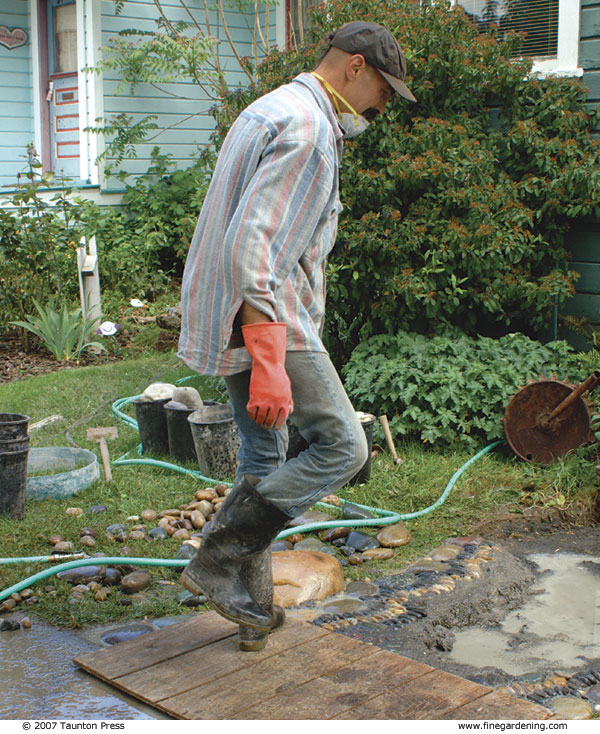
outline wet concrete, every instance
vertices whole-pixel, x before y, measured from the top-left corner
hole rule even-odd
[[[533,554],[526,558],[537,567],[536,581],[529,590],[530,596],[525,604],[505,617],[496,629],[476,626],[455,632],[455,641],[449,656],[455,662],[476,667],[494,666],[514,676],[518,676],[553,667],[568,672],[576,672],[588,661],[600,658],[600,576],[597,572],[600,567],[600,557],[563,553]]]
[[[73,664],[72,658],[79,653],[100,648],[101,644],[89,641],[78,632],[57,629],[40,621],[33,621],[32,628],[0,633],[0,720],[18,719],[41,720],[71,719],[88,720],[99,719],[120,720],[164,719],[168,717],[107,685],[82,671]]]

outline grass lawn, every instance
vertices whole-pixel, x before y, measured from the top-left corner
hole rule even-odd
[[[138,433],[111,412],[114,400],[138,394],[154,381],[176,382],[193,374],[172,354],[161,353],[101,366],[70,369],[0,385],[0,411],[28,414],[32,423],[56,414],[63,418],[31,433],[31,447],[77,445],[99,453],[97,443],[85,440],[88,427],[118,426],[119,436],[108,445],[113,460],[132,450],[134,457],[139,441]],[[412,534],[412,543],[396,550],[394,559],[345,568],[346,578],[362,578],[394,573],[450,536],[468,534],[475,523],[503,506],[515,512],[522,512],[523,487],[528,487],[528,496],[559,504],[561,491],[565,502],[580,498],[587,502],[595,490],[593,465],[588,458],[573,459],[570,468],[564,462],[545,470],[525,465],[500,447],[482,457],[463,474],[442,506],[431,513],[405,523]],[[26,501],[26,519],[19,521],[0,515],[0,558],[48,555],[53,551],[48,538],[58,533],[78,547],[81,527],[93,527],[97,534],[97,550],[116,557],[124,551],[123,545],[107,538],[104,530],[112,523],[137,524],[130,518],[149,508],[159,511],[192,501],[196,490],[206,485],[188,475],[149,466],[114,466],[112,484],[100,481],[74,496],[61,500]],[[403,465],[395,466],[386,452],[373,460],[370,481],[363,485],[343,488],[338,494],[344,499],[401,513],[411,513],[430,506],[439,498],[453,474],[473,455],[464,449],[441,454],[412,442],[396,446]],[[85,597],[75,605],[69,602],[71,586],[53,576],[33,587],[41,593],[39,603],[26,609],[56,624],[73,626],[189,612],[175,600],[172,584],[153,584],[154,594],[147,600],[125,605],[120,591],[101,603]],[[171,538],[161,541],[127,540],[128,555],[138,557],[175,558],[181,542]],[[0,589],[6,588],[48,566],[29,562],[0,566]],[[195,375],[184,384],[196,387],[204,399],[221,399],[216,381]],[[181,569],[151,569],[154,579],[176,582]],[[74,506],[84,509],[80,516],[66,516],[66,509]],[[108,510],[93,514],[88,508],[102,503]],[[383,438],[376,432],[373,440],[383,446]],[[132,405],[124,410],[134,417]]]

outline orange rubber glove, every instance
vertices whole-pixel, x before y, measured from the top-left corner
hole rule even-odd
[[[245,345],[252,359],[252,366],[249,389],[249,401],[247,405],[247,411],[250,418],[266,429],[280,429],[285,423],[293,408],[290,380],[285,370],[286,344],[286,324],[275,322],[261,322],[241,326]]]

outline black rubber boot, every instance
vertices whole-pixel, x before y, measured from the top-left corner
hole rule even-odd
[[[270,548],[242,565],[242,576],[248,590],[263,609],[271,613],[272,620],[270,630],[260,630],[243,625],[238,626],[239,648],[244,651],[259,651],[265,647],[269,634],[282,626],[285,619],[285,613],[282,607],[273,604],[272,552]]]
[[[269,611],[262,608],[246,587],[242,572],[243,564],[268,549],[273,539],[290,518],[260,495],[245,476],[242,481],[231,491],[215,515],[198,551],[181,576],[182,585],[195,595],[204,594],[218,613],[235,623],[261,630],[270,630],[273,617]]]

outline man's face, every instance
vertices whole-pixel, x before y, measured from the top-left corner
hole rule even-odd
[[[356,104],[354,105],[357,112],[364,115],[367,119],[372,120],[379,114],[383,114],[385,110],[387,103],[393,93],[392,88],[378,70],[366,63],[362,74],[357,76],[356,83],[355,98]]]

